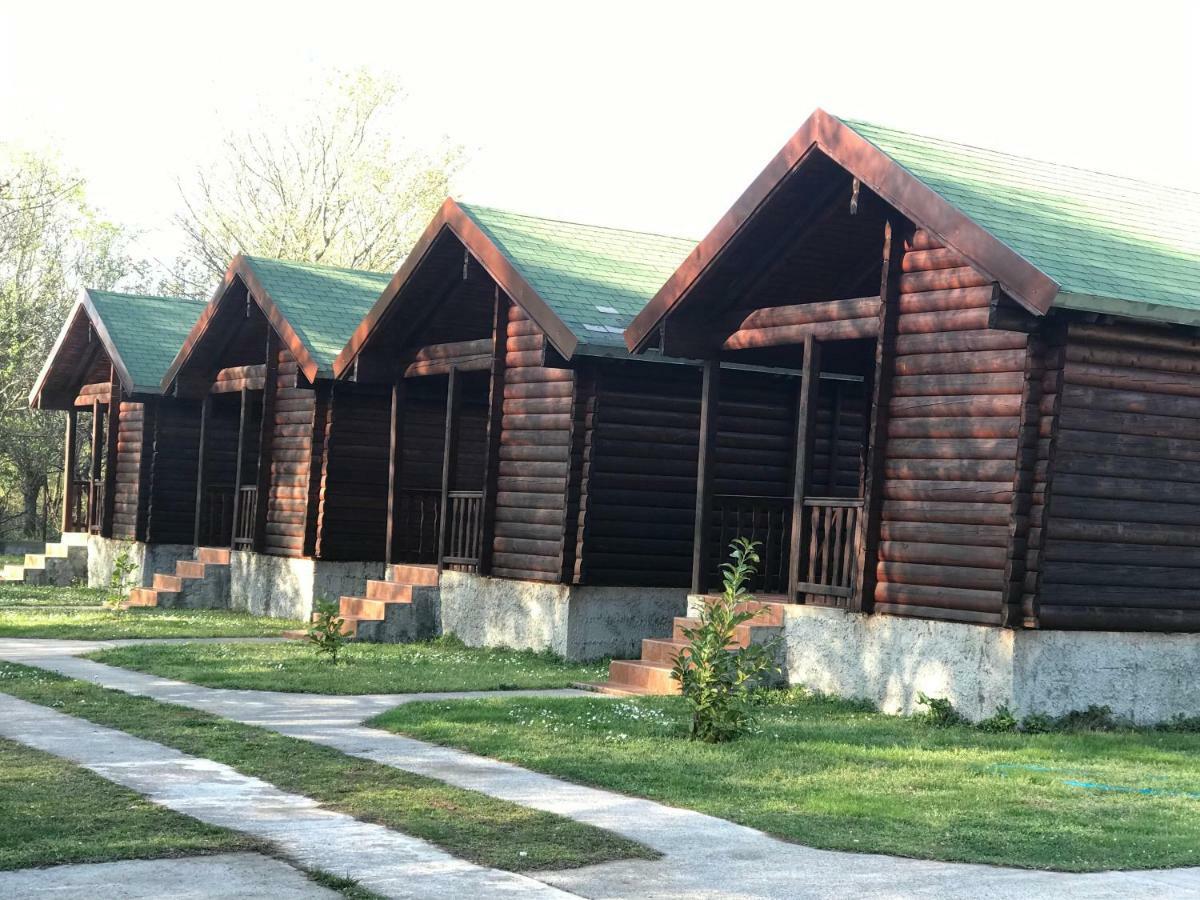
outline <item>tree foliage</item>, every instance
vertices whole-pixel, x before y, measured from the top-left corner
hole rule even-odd
[[[232,256],[239,252],[380,271],[395,269],[446,194],[460,162],[460,148],[447,143],[430,152],[412,148],[396,137],[402,124],[403,98],[396,84],[363,71],[334,78],[323,92],[304,103],[298,116],[283,117],[266,111],[248,127],[239,127],[224,138],[222,153],[215,163],[199,168],[181,188],[184,210],[175,219],[184,236],[185,250],[174,275],[182,287],[223,274]]]
[[[83,180],[62,170],[51,158],[0,145],[0,536],[17,531],[32,536],[41,534],[47,510],[55,504],[60,492],[62,424],[60,416],[27,409],[28,394],[80,287],[109,288],[124,280],[140,280],[145,267],[129,253],[130,232],[101,218],[87,202]]]

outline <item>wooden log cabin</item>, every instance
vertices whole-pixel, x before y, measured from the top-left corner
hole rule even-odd
[[[771,623],[785,623],[789,675],[823,689],[868,696],[894,708],[911,708],[916,690],[952,696],[977,716],[991,713],[983,697],[1026,711],[1061,712],[1099,701],[1135,718],[1155,717],[1145,706],[1195,715],[1198,700],[1181,674],[1200,659],[1200,258],[1195,239],[1200,203],[1198,195],[922,137],[815,112],[638,315],[625,335],[629,349],[706,360],[703,416],[718,408],[725,385],[718,362],[802,367],[804,376],[789,513],[789,576]],[[854,409],[850,452],[861,446],[862,467],[852,478],[821,479],[829,434],[818,427],[823,373],[863,375],[865,405]],[[706,555],[714,551],[702,518],[716,515],[712,485],[723,465],[706,436],[699,457],[694,593],[705,592]],[[966,640],[982,641],[983,654],[962,653]],[[1157,638],[1123,632],[1176,632]]]
[[[240,255],[232,261],[223,280],[161,379],[163,392],[191,405],[197,452],[179,459],[179,476],[190,484],[189,501],[179,505],[186,513],[188,539],[198,547],[220,548],[209,558],[229,561],[232,606],[273,614],[306,617],[315,597],[340,592],[340,580],[376,573],[382,567],[384,528],[381,518],[382,497],[363,491],[357,473],[386,467],[386,435],[377,425],[386,422],[387,392],[332,381],[332,361],[387,284],[389,275],[311,264]]]
[[[376,474],[375,494],[387,500],[388,562],[404,564],[394,578],[415,576],[412,563],[441,569],[437,627],[472,643],[548,647],[573,657],[635,653],[641,638],[683,612],[691,572],[697,448],[699,444],[701,372],[695,363],[631,357],[622,345],[623,329],[694,245],[692,241],[551,220],[447,201],[334,365],[338,376],[391,394],[390,467]],[[725,467],[714,484],[725,505],[712,526],[733,536],[739,513],[748,527],[759,503],[758,527],[774,546],[767,578],[780,578],[784,494],[789,490],[797,371],[750,365],[725,372],[725,405],[711,422]],[[343,610],[357,626],[393,612],[368,602],[390,590],[376,584],[363,598],[346,597]]]
[[[86,533],[100,538],[155,545],[161,549],[190,541],[190,531],[173,512],[180,496],[173,474],[187,448],[178,446],[180,435],[188,432],[190,415],[187,405],[162,395],[161,380],[178,347],[205,306],[202,301],[84,289],[71,310],[30,394],[32,408],[66,411],[63,501],[60,528],[65,533]],[[106,581],[105,565],[93,573],[93,581]],[[135,562],[143,562],[147,549],[138,546]],[[97,552],[92,555],[105,559],[112,554]]]

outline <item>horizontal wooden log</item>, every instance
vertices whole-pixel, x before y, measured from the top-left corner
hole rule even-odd
[[[913,500],[885,500],[883,507],[884,520],[969,525],[1008,525],[1010,511],[996,502],[956,502]]]
[[[1059,497],[1084,497],[1109,500],[1127,500],[1163,503],[1190,504],[1200,503],[1200,485],[1175,481],[1155,480],[1143,478],[1128,478],[1056,473],[1053,487],[1056,505]]]
[[[921,542],[937,544],[960,544],[974,547],[1007,548],[1009,541],[1009,528],[1005,525],[945,524],[929,521],[901,521],[886,519],[881,523],[881,540],[899,542]]]
[[[740,314],[726,325],[729,331],[754,330],[828,322],[870,318],[879,315],[880,296],[849,299],[826,301],[812,301],[795,304],[760,308],[744,315]]]
[[[1093,562],[1047,561],[1042,570],[1042,586],[1053,584],[1108,586],[1120,586],[1143,589],[1162,588],[1196,590],[1196,568],[1188,566],[1182,567],[1140,565],[1104,564]]]
[[[918,542],[914,541],[884,541],[879,544],[880,559],[887,562],[927,564],[937,566],[963,566],[967,567],[1003,569],[1008,556],[1007,547],[992,547]]]
[[[730,351],[802,344],[809,334],[819,341],[832,341],[874,338],[878,332],[878,317],[865,318],[753,329],[742,329],[731,334],[723,343],[722,349]]]
[[[1062,402],[1064,406],[1095,410],[1105,410],[1116,412],[1200,419],[1200,398],[1173,396],[1169,395],[1091,387],[1074,384],[1064,384],[1062,391]]]
[[[957,267],[916,272],[902,273],[899,279],[899,290],[901,294],[910,293],[919,293],[938,290],[954,290],[981,286],[990,284],[987,277],[970,267]]]
[[[946,332],[913,333],[901,335],[896,338],[896,353],[898,359],[905,356],[963,352],[971,353],[1012,350],[1023,350],[1028,345],[1028,335],[990,329],[983,327],[978,330],[954,330]]]
[[[1150,370],[1155,372],[1200,375],[1200,349],[1189,353],[1178,353],[1108,344],[1084,344],[1072,342],[1065,347],[1065,358],[1068,363],[1083,363],[1141,371]]]
[[[1045,530],[1049,540],[1088,541],[1103,543],[1133,543],[1161,547],[1200,547],[1200,529],[1192,525],[1163,524],[1151,522],[1110,521],[1056,517],[1050,519]],[[1200,511],[1196,511],[1195,519],[1200,524]]]
[[[1008,482],[1016,475],[1016,462],[1012,459],[890,459],[885,462],[885,478],[890,480],[911,481],[985,482]]]
[[[1091,341],[1135,348],[1151,349],[1188,354],[1200,354],[1200,338],[1188,333],[1173,332],[1153,327],[1144,329],[1087,323],[1071,323],[1068,334],[1070,341]]]
[[[1200,546],[1164,546],[1139,543],[1050,539],[1046,541],[1041,553],[1048,569],[1051,562],[1087,563],[1180,568],[1200,568]],[[1196,595],[1200,600],[1200,582]]]
[[[879,582],[947,588],[988,591],[1000,591],[1004,578],[1002,569],[968,567],[945,565],[928,565],[882,561],[877,565],[876,576]]]
[[[905,273],[912,272],[929,271],[948,268],[961,268],[969,266],[968,260],[959,253],[953,249],[940,247],[925,249],[912,249],[905,252],[901,259],[901,271]]]
[[[889,414],[898,418],[911,416],[924,418],[935,417],[955,417],[960,418],[1014,416],[1020,415],[1022,396],[1014,394],[998,394],[1000,395],[935,397],[921,396],[894,397],[889,405]]]
[[[1016,438],[1020,433],[1020,421],[1015,415],[1000,416],[974,416],[957,418],[950,416],[891,418],[888,424],[889,447],[897,439],[939,440],[944,439],[987,439]]]
[[[1026,351],[1022,349],[1008,350],[922,354],[897,357],[894,364],[895,376],[938,375],[959,375],[1024,372],[1026,363]]]
[[[506,555],[497,555],[493,564],[492,575],[495,577],[511,579],[544,582],[555,582],[559,580],[559,573],[556,568],[552,571],[517,568],[512,566],[499,564],[508,561]]]
[[[978,502],[1011,503],[1013,496],[1012,481],[1004,482],[942,481],[938,480],[899,480],[889,479],[884,481],[883,493],[886,500],[898,500],[942,502]]]
[[[982,439],[974,438],[942,439],[922,438],[918,439],[894,438],[887,443],[887,454],[889,459],[953,460],[1016,460],[1019,443],[1017,439]]]
[[[1063,370],[1065,381],[1070,384],[1126,391],[1134,391],[1154,395],[1160,394],[1194,398],[1200,397],[1200,375],[1195,375],[1155,371],[1144,368],[1124,367],[1067,361]]]
[[[1024,372],[1002,372],[983,374],[949,374],[896,376],[892,380],[893,397],[933,397],[1020,394],[1024,386],[1025,378]]]
[[[924,335],[957,331],[974,331],[989,328],[990,312],[987,308],[902,315],[898,317],[897,328],[898,335],[910,335],[919,334]]]
[[[989,308],[993,289],[989,286],[950,290],[937,290],[919,293],[904,293],[899,296],[898,309],[902,315],[926,313],[945,312],[957,310]]]
[[[1000,613],[1003,606],[1003,593],[998,590],[956,588],[932,585],[905,584],[893,582],[878,582],[874,596],[876,604],[914,605],[937,609]]]

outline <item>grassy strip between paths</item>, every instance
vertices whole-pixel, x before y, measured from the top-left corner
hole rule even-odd
[[[652,850],[614,834],[555,815],[534,810],[341,753],[333,749],[178,706],[113,691],[39,669],[0,662],[0,691],[194,755],[226,764],[244,774],[261,779],[283,790],[314,798],[330,808],[428,840],[465,859],[509,871],[576,867],[614,859],[655,858]]]
[[[0,864],[0,871],[62,864],[184,856],[260,849],[260,845],[249,837],[198,821],[146,801],[133,791],[113,783],[81,767],[47,753],[0,738]]]
[[[139,608],[121,611],[82,609],[6,608],[0,606],[0,637],[15,638],[42,638],[96,640],[135,638],[248,637],[277,636],[287,629],[303,627],[301,622],[255,616],[237,612],[202,610]]]
[[[28,585],[21,583],[0,583],[0,609],[31,607],[84,607],[101,605],[105,594],[105,590],[78,586],[69,587]]]
[[[431,642],[414,644],[351,644],[342,651],[337,666],[319,658],[305,641],[282,644],[195,644],[124,647],[99,652],[88,657],[107,664],[212,687],[331,694],[400,693],[435,691],[497,690],[569,687],[573,682],[598,680],[606,676],[607,664],[569,662],[551,653],[487,648],[469,648],[451,637]]]
[[[382,715],[370,724],[515,763],[534,770],[716,815],[813,847],[1078,872],[1200,865],[1200,734],[1144,731],[993,735],[963,726],[938,728],[918,719],[886,716],[851,703],[773,691],[754,735],[720,746],[687,741],[686,712],[678,698],[598,699],[520,698],[403,705]]]

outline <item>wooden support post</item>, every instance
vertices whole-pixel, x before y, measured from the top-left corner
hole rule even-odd
[[[275,428],[275,404],[277,387],[280,341],[274,329],[269,327],[266,348],[266,358],[260,427],[257,469],[255,517],[253,525],[252,550],[261,553],[265,545],[268,505],[268,498],[271,482],[272,445]]]
[[[859,581],[850,598],[850,609],[869,611],[873,608],[880,535],[889,405],[891,401],[896,338],[899,310],[899,290],[904,238],[912,233],[906,226],[902,232],[889,221],[885,223],[881,288],[880,321],[876,345],[873,385],[863,488],[864,503],[857,546],[856,574]]]
[[[821,345],[812,334],[806,334],[803,346],[802,378],[798,389],[793,476],[793,491],[789,554],[788,602],[798,602],[806,522],[804,502],[807,490],[808,476],[812,463],[821,368]]]
[[[98,488],[101,483],[102,465],[103,420],[101,416],[99,401],[94,399],[92,403],[92,432],[90,453],[89,490],[87,509],[87,532],[92,533],[98,533],[101,520],[100,511],[97,507]]]
[[[206,435],[207,424],[211,409],[211,395],[206,395],[200,405],[200,420],[198,442],[198,451],[194,518],[193,541],[194,546],[199,546],[201,541],[201,528],[204,496]]]
[[[719,412],[720,360],[710,359],[704,362],[700,412],[700,427],[694,529],[691,592],[695,594],[703,593],[706,589],[710,526],[712,505],[712,488],[716,459],[715,452]]]
[[[248,419],[249,389],[243,387],[240,393],[240,400],[238,438],[233,488],[233,519],[230,536],[230,547],[233,548],[239,519],[240,511],[243,461],[245,456]]]
[[[75,498],[75,471],[77,463],[77,412],[73,408],[67,411],[64,457],[64,473],[63,504],[61,524],[61,531],[65,533],[71,530],[72,522],[72,514]]]
[[[104,468],[104,494],[102,507],[101,534],[105,537],[112,537],[115,505],[120,406],[122,393],[120,383],[115,371],[115,367],[110,367],[110,390],[107,410],[105,459]]]
[[[398,549],[399,534],[397,518],[400,512],[402,478],[404,429],[403,425],[406,391],[406,385],[403,378],[398,377],[392,387],[391,400],[387,512],[385,554],[385,564],[390,565],[395,562]]]
[[[494,530],[499,461],[500,441],[502,430],[503,399],[506,370],[506,356],[508,305],[497,285],[494,299],[491,359],[483,494],[481,506],[480,541],[478,573],[485,576],[491,573],[494,546]]]
[[[443,561],[447,531],[447,520],[449,509],[449,494],[454,469],[453,465],[456,447],[458,425],[457,421],[460,395],[460,387],[457,368],[451,368],[448,376],[442,469],[441,493],[439,511],[437,566],[440,573],[443,569]]]
[[[155,444],[157,435],[157,424],[158,402],[157,398],[146,398],[143,403],[142,440],[139,461],[137,504],[134,535],[137,541],[145,542],[149,540],[153,498]]]

